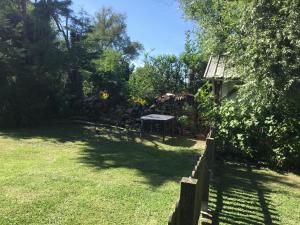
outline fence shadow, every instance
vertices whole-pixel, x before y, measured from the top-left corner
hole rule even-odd
[[[5,136],[19,140],[22,139],[38,138],[46,141],[50,141],[62,143],[67,142],[81,142],[82,150],[76,161],[84,164],[98,170],[106,170],[112,168],[127,168],[136,170],[145,178],[145,182],[154,187],[160,186],[169,181],[174,181],[179,182],[181,177],[189,175],[191,170],[199,157],[199,150],[193,150],[187,149],[192,144],[189,142],[185,143],[186,145],[179,150],[175,151],[166,150],[157,145],[155,145],[150,141],[146,141],[149,143],[141,142],[138,138],[139,134],[124,129],[112,128],[97,128],[89,126],[77,125],[67,125],[56,125],[30,129],[24,129],[9,131],[4,131],[0,132],[0,136]]]
[[[264,184],[270,181],[274,181],[276,177],[265,174],[261,174],[254,171],[250,165],[242,165],[234,163],[230,163],[219,163],[215,169],[213,179],[210,190],[210,207],[213,212],[213,224],[225,223],[234,225],[237,224],[243,224],[247,225],[252,224],[265,224],[269,225],[274,224],[280,224],[278,213],[274,204],[272,203],[270,195],[271,190]],[[277,182],[285,182],[278,179]]]

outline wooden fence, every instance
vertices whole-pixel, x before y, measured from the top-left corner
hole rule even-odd
[[[210,133],[206,139],[206,146],[205,150],[203,154],[199,159],[190,177],[183,177],[180,183],[181,185],[180,196],[175,208],[171,215],[169,219],[168,225],[198,225],[201,214],[201,212],[206,212],[208,208],[209,188],[209,183],[210,171],[213,161],[214,157],[215,147],[214,139],[212,138]]]

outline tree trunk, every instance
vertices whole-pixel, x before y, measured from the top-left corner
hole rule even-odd
[[[20,6],[21,12],[23,19],[25,19],[27,15],[27,0],[20,0]]]
[[[25,40],[28,40],[27,25],[27,1],[29,0],[20,0],[19,2],[20,12],[22,16],[23,24],[23,36]]]

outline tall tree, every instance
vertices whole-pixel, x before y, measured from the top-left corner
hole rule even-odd
[[[184,64],[186,69],[185,73],[187,77],[187,82],[189,91],[194,94],[196,93],[198,89],[202,86],[203,82],[203,76],[206,68],[207,62],[203,53],[200,49],[199,43],[196,41],[191,39],[191,33],[187,31],[186,36],[185,51],[181,54],[180,59]]]
[[[51,15],[42,4],[34,5],[28,1],[5,1],[3,5],[0,9],[1,24],[0,57],[0,62],[3,80],[0,97],[1,101],[0,118],[4,122],[10,122],[16,125],[33,123],[42,117],[49,115],[50,111],[45,114],[47,108],[55,110],[55,107],[50,107],[59,91],[60,85],[62,80],[60,78],[62,74],[60,70],[62,64],[60,59],[61,53],[56,42],[55,32],[51,28]],[[27,11],[24,7],[32,9]]]
[[[89,37],[89,41],[93,43],[93,49],[99,52],[108,49],[113,49],[122,52],[129,60],[135,58],[144,47],[138,42],[131,41],[131,40],[127,33],[126,16],[120,13],[114,12],[112,8],[108,7],[103,7],[96,15],[95,21],[94,25],[93,30]]]

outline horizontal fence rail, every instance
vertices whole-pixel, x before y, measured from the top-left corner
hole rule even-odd
[[[210,172],[214,158],[215,146],[214,139],[210,133],[206,139],[206,145],[205,150],[203,154],[199,159],[190,177],[183,177],[180,183],[181,187],[179,199],[174,210],[169,218],[168,225],[198,225],[199,219],[201,215],[201,212],[206,212],[208,208],[209,188],[209,184]]]

